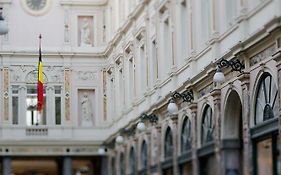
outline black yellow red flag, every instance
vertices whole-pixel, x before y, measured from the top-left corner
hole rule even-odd
[[[43,94],[44,94],[43,77],[43,68],[42,61],[41,44],[41,38],[42,38],[40,34],[39,39],[39,54],[38,71],[38,77],[37,94],[37,108],[39,113],[42,113],[44,104],[44,99]]]

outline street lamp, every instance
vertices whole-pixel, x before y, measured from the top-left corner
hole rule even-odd
[[[232,71],[240,71],[238,72],[243,73],[242,69],[245,69],[245,67],[243,63],[242,63],[237,59],[229,60],[229,61],[223,58],[217,63],[217,69],[215,74],[214,75],[213,80],[214,82],[221,83],[225,81],[225,77],[221,69],[224,67],[229,68],[227,67],[231,67]]]
[[[0,8],[0,35],[4,35],[8,33],[8,28],[7,24],[2,15],[2,8]]]
[[[138,131],[142,131],[141,132],[145,130],[146,128],[145,123],[143,122],[148,121],[151,123],[157,123],[158,121],[158,117],[154,114],[149,115],[145,114],[142,114],[140,117],[140,121],[137,125],[137,127]]]
[[[180,93],[176,91],[172,94],[171,98],[167,107],[168,112],[172,114],[176,114],[178,112],[178,108],[176,103],[176,99],[179,98],[180,98],[184,101],[182,102],[192,102],[190,101],[194,100],[193,91],[191,90],[187,90],[182,93]]]

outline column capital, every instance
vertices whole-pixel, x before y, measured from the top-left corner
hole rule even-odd
[[[176,123],[177,125],[178,119],[178,115],[177,114],[173,114],[172,116],[171,114],[171,119],[175,125]]]
[[[213,89],[211,92],[211,96],[213,96],[214,100],[219,100],[221,96],[221,89],[217,88]]]
[[[281,49],[278,49],[277,52],[276,52],[272,55],[274,60],[278,63],[277,64],[278,69],[281,69]]]
[[[191,113],[197,113],[197,103],[196,102],[192,102],[188,105],[189,107],[189,108],[191,111]]]
[[[246,72],[242,73],[238,75],[238,79],[240,80],[242,84],[241,83],[242,87],[245,86],[249,87],[250,81],[250,73],[249,72]]]

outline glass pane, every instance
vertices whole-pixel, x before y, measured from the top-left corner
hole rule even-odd
[[[147,167],[147,145],[145,141],[144,140],[142,144],[141,155],[141,167],[142,169],[146,169]]]
[[[61,86],[55,86],[55,94],[61,94]]]
[[[257,143],[257,169],[258,175],[269,175],[273,174],[273,165],[272,148],[272,138],[271,138],[264,140]]]
[[[213,141],[213,135],[214,127],[213,123],[212,110],[210,106],[208,105],[207,105],[204,110],[203,114],[202,129],[201,137],[202,144],[205,144],[209,142]]]
[[[188,151],[191,147],[191,123],[188,117],[186,117],[183,123],[183,126],[181,136],[181,148],[182,152],[184,152]]]
[[[168,126],[166,133],[165,140],[165,146],[164,144],[165,150],[165,159],[173,158],[172,157],[173,153],[173,149],[172,134],[171,130]]]
[[[61,97],[55,97],[55,112],[56,120],[56,124],[59,125],[61,124]]]
[[[18,97],[12,97],[12,111],[13,115],[12,113],[13,119],[13,124],[18,124]]]
[[[134,148],[131,148],[130,152],[129,163],[129,172],[130,174],[134,174],[135,170],[135,162],[136,160],[135,159]]]

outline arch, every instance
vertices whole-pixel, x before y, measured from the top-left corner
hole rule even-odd
[[[173,152],[173,140],[172,131],[170,127],[168,126],[166,130],[164,142],[164,157],[165,159],[169,159],[172,158]]]
[[[145,140],[142,141],[141,150],[141,154],[140,154],[141,156],[140,157],[141,161],[140,159],[141,165],[141,169],[147,169],[148,163],[147,154],[148,156],[147,145],[147,144]]]
[[[212,108],[207,104],[204,108],[202,117],[201,126],[201,141],[202,145],[204,145],[208,143],[213,141],[214,138],[213,137],[214,128],[215,128],[214,124]]]
[[[129,156],[129,160],[128,158],[129,162],[128,161],[129,168],[129,172],[130,174],[134,174],[136,169],[136,166],[135,161],[136,163],[135,156],[135,151],[133,145],[130,149]]]
[[[191,121],[188,116],[185,116],[183,122],[181,132],[181,152],[186,152],[190,150],[191,148],[192,131],[191,128]]]
[[[34,71],[30,71],[29,74],[28,72],[25,78],[25,82],[32,84],[36,84],[38,81],[38,70],[32,70]],[[43,71],[43,81],[45,85],[48,81],[48,79],[45,73]]]
[[[267,72],[264,72],[260,77],[260,78],[256,87],[254,99],[254,125],[260,124],[275,117],[277,117],[279,108],[278,97],[278,89],[274,80],[271,74]]]
[[[240,137],[240,133],[242,129],[241,127],[242,117],[242,103],[238,93],[234,90],[231,90],[227,97],[224,112],[224,116],[222,128],[222,137],[225,139],[241,139]]]

